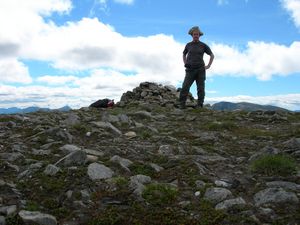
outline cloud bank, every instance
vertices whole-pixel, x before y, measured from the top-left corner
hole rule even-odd
[[[25,1],[11,0],[9,1],[0,1],[0,107],[6,107],[18,105],[26,107],[34,102],[42,106],[60,107],[67,103],[73,107],[85,106],[93,101],[103,97],[120,98],[122,93],[135,87],[141,82],[150,81],[177,86],[182,81],[184,74],[184,69],[181,56],[185,44],[177,42],[173,36],[162,34],[147,36],[126,37],[114,29],[111,25],[103,23],[96,18],[83,18],[78,21],[70,21],[62,25],[58,25],[50,19],[53,13],[66,14],[70,13],[73,7],[71,0],[29,0]],[[209,43],[216,57],[213,66],[208,73],[208,77],[223,76],[249,77],[254,76],[260,80],[268,80],[275,76],[287,76],[300,72],[300,64],[295,60],[300,58],[300,41],[295,41],[288,46],[258,41],[249,41],[247,46],[243,49],[219,43]],[[58,70],[61,74],[53,75],[41,74],[37,76],[32,75],[23,60],[47,62],[49,66]],[[300,23],[300,12],[299,1],[293,0],[282,0],[282,5],[291,15],[297,27]],[[116,3],[129,4],[134,4],[133,0],[115,0]],[[97,3],[106,4],[107,0],[101,0]],[[85,76],[78,76],[84,71]],[[227,1],[218,1],[223,3]]]

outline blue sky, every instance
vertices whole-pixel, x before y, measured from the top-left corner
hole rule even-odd
[[[134,88],[144,81],[148,81],[180,87],[185,75],[182,59],[182,52],[186,43],[192,40],[187,33],[190,27],[198,25],[204,34],[200,39],[210,46],[215,55],[214,63],[207,73],[205,103],[213,103],[219,101],[227,101],[236,102],[245,101],[262,104],[271,104],[294,110],[300,110],[300,0],[208,0],[204,1],[194,0],[80,0],[12,0],[0,2],[0,108],[36,106],[56,108],[68,105],[74,108],[84,107],[101,98],[114,98],[117,102],[123,93]],[[195,97],[195,83],[190,90]]]

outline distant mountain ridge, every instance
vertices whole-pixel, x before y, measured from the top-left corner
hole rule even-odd
[[[29,113],[33,112],[42,111],[46,112],[55,110],[62,111],[68,111],[72,109],[68,106],[65,106],[57,109],[43,108],[32,106],[33,107],[21,108],[16,107],[6,108],[0,108],[0,114],[22,114]]]
[[[210,108],[214,110],[229,111],[239,110],[250,111],[256,111],[260,110],[265,111],[289,111],[287,109],[275,106],[269,105],[263,105],[246,102],[241,102],[237,103],[229,102],[222,101],[214,104]],[[46,112],[54,110],[63,111],[68,111],[72,109],[67,105],[65,106],[57,109],[43,108],[32,106],[33,107],[21,108],[16,107],[6,108],[0,108],[0,114],[24,114],[33,112],[42,111]]]
[[[263,105],[246,102],[242,102],[236,103],[228,102],[222,101],[224,102],[220,102],[213,104],[211,108],[214,110],[235,111],[234,110],[254,111],[262,110],[263,111],[289,111],[287,109],[275,106],[269,105]]]

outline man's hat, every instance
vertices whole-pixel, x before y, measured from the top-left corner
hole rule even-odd
[[[192,35],[194,31],[200,32],[199,33],[199,35],[202,36],[203,34],[203,33],[199,28],[198,26],[196,26],[192,27],[189,31],[188,34]]]

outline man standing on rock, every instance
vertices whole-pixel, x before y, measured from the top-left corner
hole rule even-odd
[[[208,45],[198,40],[203,34],[197,25],[190,29],[188,33],[192,36],[193,40],[191,42],[187,43],[183,52],[183,60],[186,70],[185,68],[186,73],[180,94],[179,99],[181,109],[184,109],[189,91],[190,88],[194,81],[196,81],[197,87],[198,103],[196,107],[202,108],[204,100],[205,93],[205,89],[206,69],[209,69],[214,59],[214,55]],[[204,52],[210,56],[209,62],[206,66],[203,59]]]

